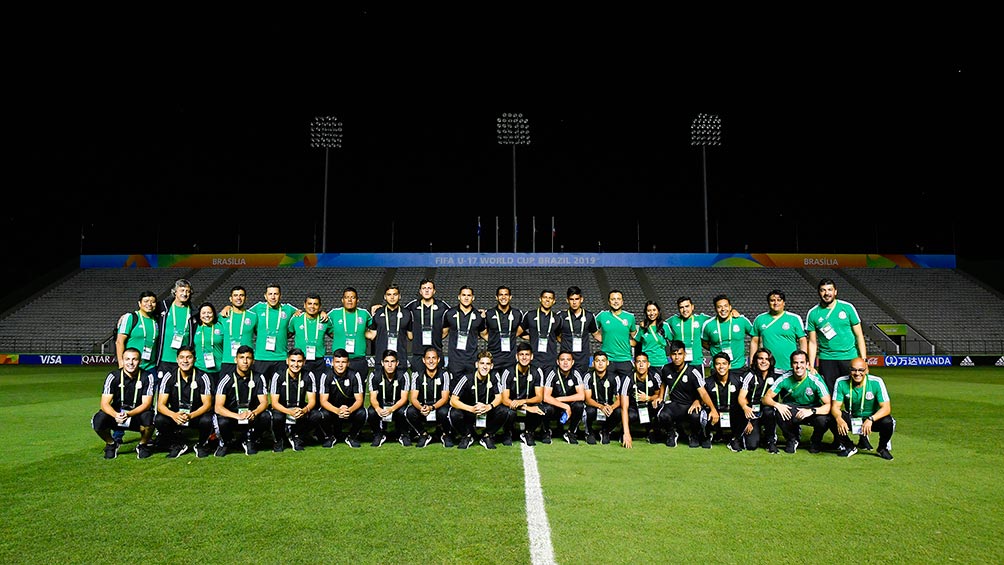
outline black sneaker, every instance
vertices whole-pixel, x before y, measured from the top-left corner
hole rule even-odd
[[[424,448],[432,442],[432,438],[430,434],[426,433],[419,436],[416,446],[418,448]]]
[[[788,440],[785,450],[786,453],[792,454],[796,453],[797,447],[799,443],[798,440]]]
[[[696,435],[695,434],[691,434],[688,439],[688,444],[690,448],[696,448],[700,447],[700,441]]]
[[[576,438],[574,433],[570,431],[566,431],[562,436],[564,440],[569,444],[578,444],[577,438]]]
[[[674,448],[677,446],[678,432],[672,430],[667,436],[665,443],[667,447]]]
[[[603,430],[600,434],[600,443],[604,445],[606,445],[610,443],[610,433],[609,431]]]
[[[488,450],[493,450],[497,448],[493,439],[490,435],[486,434],[481,437],[479,444]]]
[[[858,449],[852,445],[849,449],[848,447],[841,445],[838,449],[837,454],[839,457],[848,458],[854,455],[858,452]]]
[[[450,448],[454,447],[454,443],[452,437],[448,434],[443,433],[441,437],[442,441],[445,448]]]
[[[892,460],[893,456],[889,450],[885,448],[881,448],[876,451],[877,455],[885,460]]]
[[[402,446],[406,447],[410,447],[412,444],[409,434],[403,433],[398,436],[398,441]]]
[[[472,436],[467,435],[460,439],[458,446],[457,444],[458,449],[467,449],[474,441]],[[444,446],[445,444],[446,437],[444,434]]]
[[[710,436],[701,441],[700,446],[705,449],[712,449],[712,440]]]
[[[356,437],[352,436],[346,436],[345,443],[351,448],[360,448],[360,443]]]
[[[255,447],[253,442],[249,440],[242,443],[242,447],[246,455],[252,455],[257,454],[258,451]]]
[[[291,440],[293,451],[304,451],[305,447],[303,440],[298,436]]]
[[[535,446],[535,442],[533,437],[532,432],[524,432],[520,434],[521,441],[527,446],[531,447]]]
[[[104,459],[112,459],[117,458],[120,443],[114,441],[111,443],[106,445],[104,451]]]
[[[779,451],[775,442],[769,442],[766,449],[769,454],[775,454],[779,453]]]
[[[196,444],[195,447],[195,451],[197,458],[203,458],[207,457],[212,454],[212,453],[208,445]]]
[[[585,436],[585,440],[588,445],[595,445],[597,442],[595,435],[592,433],[587,433]]]
[[[144,459],[149,457],[152,455],[152,451],[150,447],[146,444],[141,443],[136,446],[137,459]]]
[[[216,457],[223,457],[227,455],[228,451],[226,446],[224,445],[219,445],[216,449],[214,455]]]
[[[176,458],[187,452],[189,448],[187,444],[175,444],[171,446],[168,455],[167,453],[167,458]]]
[[[738,453],[742,451],[742,446],[735,439],[727,443],[727,447],[730,451]]]
[[[822,446],[821,442],[811,441],[809,449],[809,453],[814,454],[819,454],[822,450]]]
[[[323,448],[332,448],[338,440],[334,435],[329,437],[325,437],[321,444]]]
[[[511,433],[504,433],[502,436],[502,444],[505,446],[512,446],[513,442]]]
[[[540,441],[544,444],[552,444],[552,432],[549,430],[545,430],[541,435]]]
[[[858,441],[857,448],[860,450],[865,450],[869,451],[873,450],[873,447],[868,437],[869,436],[861,435]]]
[[[386,437],[384,434],[377,432],[379,433],[374,434],[373,441],[372,439],[371,447],[380,447],[386,441]]]
[[[285,439],[275,440],[273,447],[273,452],[278,453],[283,452],[285,448]]]

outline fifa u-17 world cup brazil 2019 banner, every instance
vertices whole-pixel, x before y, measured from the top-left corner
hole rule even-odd
[[[397,268],[416,267],[629,267],[637,268],[682,267],[814,268],[956,268],[955,255],[800,254],[620,253],[356,253],[252,254],[134,255],[81,255],[80,268],[206,268],[273,267],[393,267]]]

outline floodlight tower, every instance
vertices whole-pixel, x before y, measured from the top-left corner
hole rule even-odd
[[[704,209],[705,253],[710,253],[709,238],[707,177],[706,166],[706,147],[711,146],[721,146],[721,119],[718,115],[701,113],[692,121],[691,130],[691,146],[701,146],[702,154],[702,162]]]
[[[515,146],[520,145],[529,145],[531,141],[529,122],[522,113],[503,113],[497,120],[497,140],[500,145],[511,145],[512,149],[513,175],[513,252],[517,253],[517,224],[518,226],[516,199],[516,159]]]
[[[326,253],[328,203],[328,187],[329,153],[331,148],[342,148],[343,131],[343,123],[333,116],[314,117],[310,125],[310,147],[315,148],[325,148],[325,156],[324,188],[323,205],[322,236],[322,253]]]

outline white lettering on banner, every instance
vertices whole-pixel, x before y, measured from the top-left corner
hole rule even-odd
[[[480,265],[510,265],[514,264],[514,258],[510,257],[479,257],[479,261]]]
[[[40,355],[40,360],[43,365],[58,365],[62,364],[61,355]]]
[[[214,257],[212,260],[212,266],[246,266],[246,259],[242,257]]]
[[[951,356],[887,356],[885,359],[885,366],[891,367],[902,366],[951,366]]]
[[[81,362],[83,365],[100,364],[112,364],[116,363],[116,358],[112,355],[85,355],[81,357]]]
[[[839,263],[837,259],[829,258],[810,258],[806,257],[808,258],[804,258],[803,263],[806,266],[839,266]]]

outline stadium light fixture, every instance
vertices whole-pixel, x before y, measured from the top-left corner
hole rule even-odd
[[[343,131],[343,123],[334,116],[323,116],[314,118],[310,125],[310,147],[315,148],[323,148],[325,152],[324,190],[323,203],[322,236],[322,253],[326,253],[327,231],[328,197],[329,149],[337,149],[342,147]]]
[[[513,177],[513,252],[517,253],[517,239],[518,227],[516,197],[516,153],[515,149],[517,145],[529,145],[531,142],[529,120],[521,113],[503,113],[497,120],[497,140],[500,145],[511,145],[512,149]]]
[[[704,209],[705,249],[705,253],[710,253],[709,239],[707,178],[706,165],[706,147],[711,146],[721,146],[722,122],[718,115],[701,113],[692,121],[691,130],[691,146],[701,146],[702,154],[702,162]]]

